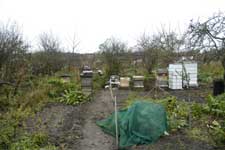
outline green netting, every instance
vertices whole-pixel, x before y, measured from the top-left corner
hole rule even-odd
[[[118,120],[119,142],[119,147],[122,148],[134,145],[147,144],[149,144],[155,142],[160,136],[164,134],[165,131],[167,131],[167,124],[166,113],[164,108],[162,105],[144,101],[137,101],[127,109],[122,110],[118,112]],[[115,122],[114,117],[115,119],[114,112],[112,115],[105,119],[97,122],[97,125],[101,127],[103,131],[114,136],[115,136]]]

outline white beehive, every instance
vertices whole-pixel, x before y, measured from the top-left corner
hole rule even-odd
[[[186,71],[186,73],[189,78],[189,86],[192,87],[198,86],[197,77],[197,72],[198,74],[197,67],[197,63],[193,62],[185,62],[183,66]],[[187,81],[184,80],[183,82],[183,86],[186,86],[187,85]],[[184,72],[185,74],[185,71]]]
[[[197,77],[197,63],[195,62],[184,62],[182,63],[170,64],[169,67],[168,71],[169,73],[169,88],[172,89],[181,89],[186,86],[188,85],[187,83],[189,82],[189,85],[190,87],[193,87],[198,86]]]
[[[172,89],[182,89],[182,67],[183,69],[182,64],[170,64],[169,67],[168,71],[169,73],[169,88]]]

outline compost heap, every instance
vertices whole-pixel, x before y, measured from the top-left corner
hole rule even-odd
[[[128,108],[123,110],[118,111],[118,121],[119,143],[119,147],[121,148],[130,146],[134,145],[149,144],[155,142],[160,136],[164,134],[165,131],[167,131],[167,124],[166,113],[164,108],[162,105],[149,102],[138,101],[134,103]],[[112,115],[105,119],[97,122],[97,125],[101,127],[103,131],[114,136],[116,136],[115,116],[114,117],[115,112]]]

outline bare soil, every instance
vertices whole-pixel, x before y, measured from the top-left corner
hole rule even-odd
[[[205,101],[208,95],[211,94],[212,94],[212,89],[207,87],[197,87],[199,88],[194,88],[182,90],[172,90],[166,89],[167,92],[173,96],[177,97],[178,100],[183,100],[188,102],[190,97],[190,101],[193,102],[201,103],[205,103]]]
[[[27,120],[26,125],[27,123],[27,130],[32,133],[39,132],[47,133],[49,137],[50,142],[55,145],[61,147],[61,149],[69,149],[73,150],[77,149],[79,144],[78,139],[82,137],[82,131],[81,133],[82,128],[81,124],[82,124],[80,116],[81,107],[79,106],[75,107],[61,104],[48,104],[42,111],[38,113],[33,117]]]
[[[99,93],[94,96],[94,100],[91,102],[85,105],[82,109],[82,115],[83,125],[82,130],[81,130],[83,135],[81,139],[78,141],[80,142],[79,146],[79,150],[110,150],[114,149],[114,139],[113,137],[109,135],[104,133],[96,124],[96,120],[101,120],[105,118],[110,115],[113,111],[113,102],[110,98],[110,94],[109,91],[100,91]]]

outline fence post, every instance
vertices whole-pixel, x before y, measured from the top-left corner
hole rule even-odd
[[[115,110],[115,120],[116,134],[116,144],[117,150],[119,146],[118,135],[118,122],[117,109],[117,104],[116,95],[114,100],[115,104],[114,103]]]

